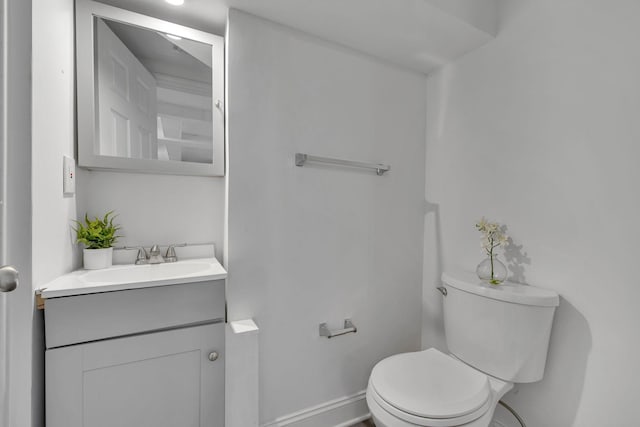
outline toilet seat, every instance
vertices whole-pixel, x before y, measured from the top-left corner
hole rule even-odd
[[[369,393],[379,406],[394,416],[417,425],[435,427],[456,426],[470,422],[482,416],[491,406],[491,389],[488,376],[455,359],[432,348],[425,351],[395,355],[380,362],[373,369],[369,383]]]

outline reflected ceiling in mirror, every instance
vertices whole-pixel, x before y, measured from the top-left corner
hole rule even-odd
[[[222,39],[202,32],[90,1],[77,0],[78,92],[78,148],[80,165],[90,168],[121,169],[137,172],[159,172],[200,175],[224,175],[222,92]]]

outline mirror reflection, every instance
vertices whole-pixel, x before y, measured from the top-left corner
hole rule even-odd
[[[96,113],[98,136],[94,149],[95,155],[137,159],[151,159],[212,164],[213,160],[213,142],[212,45],[95,16],[95,31],[94,52]]]

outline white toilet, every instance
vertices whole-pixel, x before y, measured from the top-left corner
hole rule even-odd
[[[418,352],[394,355],[379,362],[372,370],[366,394],[367,403],[377,427],[442,427],[446,426],[489,427],[497,403],[516,383],[537,382],[543,377],[554,311],[559,303],[558,294],[549,290],[507,282],[497,286],[484,284],[472,273],[442,274],[444,300],[443,307],[445,331],[450,356],[432,348]]]

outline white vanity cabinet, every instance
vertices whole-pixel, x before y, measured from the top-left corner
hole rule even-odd
[[[224,427],[224,373],[225,313],[224,280],[201,282],[51,298],[45,300],[46,374],[46,426],[51,427]]]

